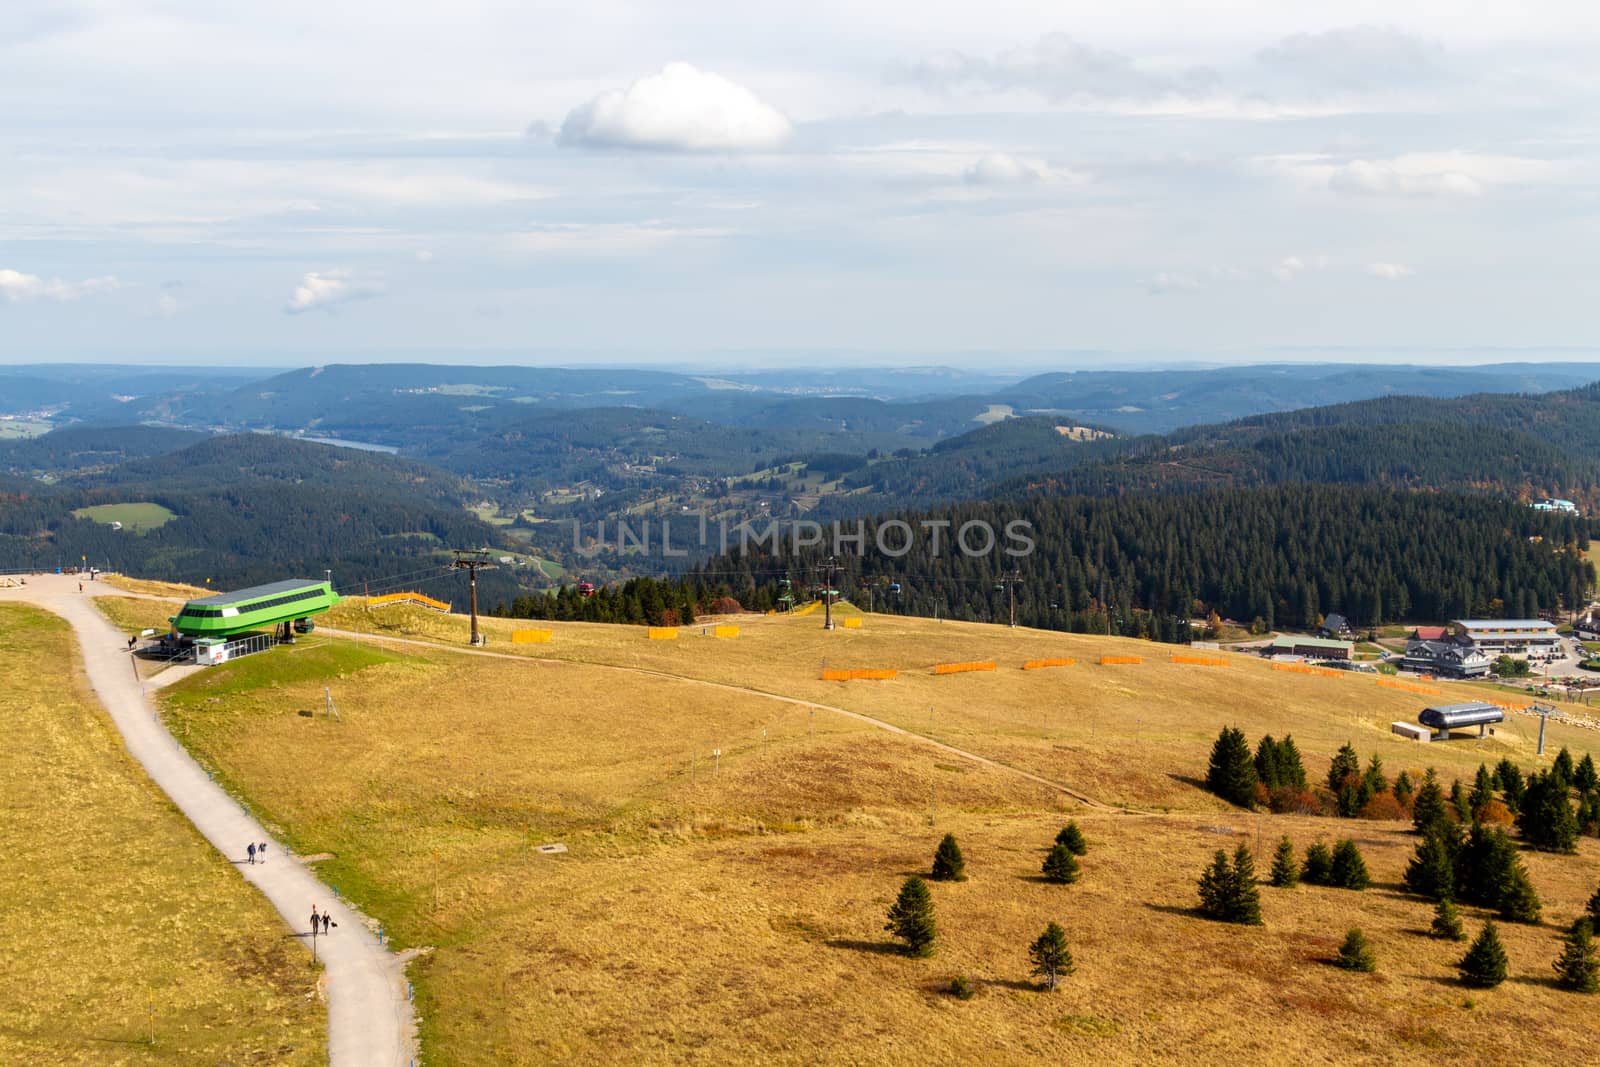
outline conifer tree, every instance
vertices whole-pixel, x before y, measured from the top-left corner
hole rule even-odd
[[[1575,767],[1573,759],[1567,747],[1563,746],[1552,764],[1550,773],[1557,775],[1569,788],[1573,783],[1575,775]]]
[[[1589,899],[1586,906],[1586,912],[1595,923],[1600,923],[1600,888],[1597,888],[1595,892]]]
[[[896,900],[889,910],[885,930],[906,942],[908,955],[922,957],[931,955],[936,937],[936,928],[933,904],[926,882],[918,876],[910,876],[904,882]]]
[[[1202,914],[1220,921],[1251,925],[1262,925],[1259,903],[1259,891],[1255,883],[1253,859],[1246,844],[1241,843],[1236,850],[1232,864],[1223,850],[1217,850],[1213,862],[1199,878],[1199,890]]]
[[[1587,795],[1594,792],[1600,785],[1600,774],[1597,774],[1596,767],[1591,755],[1587,751],[1583,758],[1578,764],[1573,776],[1572,783],[1580,792]]]
[[[1554,965],[1558,977],[1557,981],[1562,988],[1575,992],[1590,994],[1600,991],[1600,960],[1596,957],[1592,920],[1585,915],[1574,922],[1564,942],[1563,950]]]
[[[1383,771],[1381,759],[1377,754],[1373,754],[1371,758],[1363,779],[1363,784],[1369,796],[1380,794],[1388,790],[1389,783]]]
[[[1496,769],[1495,776],[1508,808],[1512,813],[1519,812],[1525,788],[1525,780],[1519,768],[1508,758],[1502,758]]]
[[[1282,888],[1292,888],[1299,882],[1300,871],[1294,848],[1288,836],[1284,834],[1275,851],[1269,877],[1271,886]]]
[[[1393,789],[1393,795],[1403,809],[1409,808],[1414,797],[1415,787],[1408,773],[1403,769],[1396,779]]]
[[[1446,821],[1438,821],[1430,826],[1417,846],[1416,853],[1405,872],[1404,881],[1408,890],[1423,897],[1437,900],[1454,898],[1455,892],[1455,870],[1456,854],[1460,846],[1458,830]]]
[[[1077,881],[1080,875],[1080,868],[1072,852],[1065,844],[1057,843],[1052,846],[1042,866],[1042,873],[1049,881],[1065,884]]]
[[[1071,821],[1059,832],[1055,840],[1057,844],[1065,845],[1075,856],[1082,856],[1086,854],[1087,850],[1086,840],[1075,821]]]
[[[1413,822],[1415,831],[1423,834],[1432,823],[1448,818],[1444,797],[1433,768],[1429,768],[1425,775],[1423,784],[1417,794],[1413,807]]]
[[[1223,799],[1242,807],[1248,807],[1253,803],[1256,780],[1255,764],[1242,730],[1226,727],[1221,732],[1213,747],[1206,779],[1206,788]]]
[[[1543,774],[1535,773],[1529,778],[1516,819],[1516,824],[1524,840],[1532,847],[1548,851],[1575,852],[1579,829],[1577,817],[1570,802],[1568,781],[1553,770]]]
[[[947,881],[966,881],[964,858],[954,835],[948,832],[938,846],[932,864],[931,876],[934,880]]]
[[[1278,745],[1277,765],[1281,784],[1301,789],[1305,788],[1307,779],[1300,753],[1291,735],[1286,735]]]
[[[1476,775],[1474,784],[1469,794],[1468,803],[1471,810],[1475,813],[1479,811],[1492,800],[1494,792],[1489,771],[1485,765],[1480,763]]]
[[[1327,845],[1317,842],[1307,847],[1300,878],[1307,884],[1321,886],[1330,885],[1333,863],[1332,854]]]
[[[1258,780],[1269,790],[1279,788],[1282,783],[1279,771],[1279,752],[1277,744],[1269,733],[1262,737],[1257,746],[1254,761]]]
[[[1351,928],[1348,933],[1334,961],[1340,967],[1367,973],[1376,971],[1376,957],[1361,931],[1357,928]]]
[[[1470,986],[1481,988],[1492,988],[1505,981],[1507,966],[1507,956],[1501,944],[1492,920],[1485,920],[1481,931],[1458,966],[1463,982]]]
[[[1361,776],[1361,770],[1358,754],[1350,743],[1346,742],[1337,752],[1330,767],[1327,780],[1330,791],[1338,794],[1349,779]]]
[[[1465,938],[1458,911],[1451,898],[1443,897],[1438,900],[1430,930],[1432,936],[1443,939],[1459,941]]]
[[[1349,839],[1342,839],[1337,842],[1332,854],[1332,865],[1328,884],[1341,888],[1360,891],[1370,887],[1370,878],[1361,853],[1353,841]]]
[[[1586,752],[1583,759],[1578,761],[1578,768],[1573,773],[1573,788],[1586,795],[1600,788],[1600,774],[1595,773],[1595,761],[1593,756]]]
[[[1044,977],[1048,991],[1055,991],[1059,975],[1071,975],[1075,969],[1074,961],[1067,945],[1064,930],[1053,920],[1029,947],[1029,957],[1034,966],[1031,974]]]
[[[1467,794],[1459,779],[1454,779],[1449,796],[1449,803],[1460,823],[1468,823],[1472,821],[1472,811]]]
[[[1507,921],[1530,924],[1538,924],[1541,914],[1541,904],[1526,871],[1519,862],[1510,869],[1499,891],[1498,912],[1500,918]]]

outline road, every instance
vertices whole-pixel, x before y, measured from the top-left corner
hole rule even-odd
[[[313,904],[331,913],[338,930],[316,941],[317,954],[324,964],[329,1014],[328,1050],[331,1067],[405,1067],[415,1056],[416,1023],[401,962],[384,948],[358,915],[335,899],[332,891],[275,841],[267,863],[234,868],[266,896],[310,952],[309,917]],[[161,724],[127,655],[126,638],[93,606],[93,594],[125,595],[99,582],[86,582],[80,595],[76,576],[28,576],[25,587],[0,589],[0,601],[19,601],[37,605],[64,618],[77,634],[88,679],[122,736],[128,751],[213,846],[230,860],[243,859],[247,843],[272,841],[263,828],[209,777]]]

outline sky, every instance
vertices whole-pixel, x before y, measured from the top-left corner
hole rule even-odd
[[[249,5],[202,0],[8,0],[0,6],[0,360],[294,362],[311,358],[668,361],[791,350],[843,361],[970,357],[976,365],[1098,350],[1112,363],[1140,352],[1221,361],[1285,352],[1451,353],[1553,349],[1579,359],[1600,354],[1600,143],[1600,7],[1573,3],[1348,2],[1082,3],[813,0],[805,4],[350,0]]]

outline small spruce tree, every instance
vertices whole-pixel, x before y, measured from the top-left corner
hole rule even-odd
[[[1080,868],[1071,850],[1065,844],[1055,843],[1042,864],[1042,874],[1050,881],[1063,884],[1076,882],[1080,875]]]
[[[1600,775],[1597,771],[1592,756],[1586,752],[1583,758],[1577,765],[1572,780],[1574,787],[1584,794],[1590,794],[1600,787]]]
[[[1418,833],[1424,833],[1434,822],[1448,818],[1444,797],[1433,768],[1429,768],[1426,773],[1423,784],[1418,792],[1412,808],[1414,828]]]
[[[1454,811],[1459,822],[1468,823],[1472,821],[1472,811],[1467,792],[1463,787],[1459,779],[1454,779],[1449,796],[1450,806]]]
[[[1454,898],[1456,891],[1456,853],[1460,850],[1459,830],[1446,820],[1434,822],[1427,830],[1404,874],[1404,882],[1408,890],[1420,896],[1437,900]]]
[[[1597,888],[1595,892],[1589,899],[1586,906],[1586,913],[1595,924],[1600,924],[1600,888]]]
[[[1347,969],[1370,973],[1376,970],[1376,960],[1374,952],[1362,933],[1358,928],[1351,928],[1348,933],[1334,961],[1337,966]]]
[[[1499,985],[1505,980],[1508,960],[1492,920],[1485,920],[1481,931],[1458,966],[1463,982],[1470,986],[1481,988],[1491,988]]]
[[[1086,841],[1081,831],[1075,821],[1070,821],[1058,834],[1055,840],[1057,844],[1065,845],[1074,855],[1081,856],[1085,855],[1087,851]]]
[[[1496,767],[1495,776],[1508,808],[1514,813],[1519,810],[1525,789],[1525,780],[1519,768],[1508,758],[1503,758]]]
[[[947,881],[966,881],[964,858],[956,839],[953,834],[947,833],[939,844],[932,863],[931,876],[934,880]]]
[[[1468,796],[1468,803],[1471,810],[1475,813],[1479,811],[1489,803],[1494,797],[1494,791],[1489,771],[1485,765],[1480,763],[1476,773],[1474,784]]]
[[[1363,784],[1369,796],[1383,793],[1389,789],[1389,782],[1383,771],[1381,759],[1377,754],[1373,754],[1371,758],[1363,779]]]
[[[919,876],[910,876],[904,882],[896,900],[889,910],[885,930],[906,942],[908,955],[922,957],[931,955],[936,937],[936,928],[933,904],[926,882]]]
[[[1350,743],[1346,742],[1337,752],[1330,767],[1327,780],[1328,787],[1332,792],[1337,793],[1344,788],[1349,779],[1360,777],[1361,771],[1358,754]]]
[[[1242,807],[1249,807],[1254,801],[1254,792],[1257,779],[1255,764],[1242,729],[1225,727],[1214,744],[1206,778],[1206,789],[1225,800]]]
[[[1552,764],[1550,773],[1555,774],[1569,787],[1573,784],[1575,776],[1575,765],[1570,752],[1567,747],[1563,746]]]
[[[1541,914],[1541,904],[1526,871],[1519,862],[1510,868],[1499,892],[1498,911],[1499,917],[1506,921],[1530,924],[1538,924]]]
[[[1269,733],[1258,742],[1254,760],[1257,777],[1261,784],[1270,791],[1284,784],[1281,777],[1279,767],[1279,751],[1277,743]]]
[[[1299,882],[1300,870],[1294,848],[1288,836],[1284,834],[1275,851],[1269,877],[1271,886],[1282,888],[1292,888]]]
[[[1031,973],[1044,978],[1048,991],[1055,991],[1059,976],[1072,974],[1075,969],[1074,960],[1067,945],[1064,930],[1053,920],[1029,947],[1029,957],[1034,966]]]
[[[1463,941],[1465,937],[1458,910],[1449,897],[1442,897],[1436,904],[1434,917],[1430,929],[1432,936],[1439,938],[1456,941]]]
[[[1233,884],[1234,898],[1229,921],[1249,925],[1262,925],[1259,896],[1252,853],[1243,841],[1236,848],[1233,864]]]
[[[1300,878],[1307,884],[1322,886],[1330,884],[1332,868],[1332,854],[1327,845],[1318,841],[1307,847]]]
[[[1396,800],[1404,810],[1410,806],[1415,794],[1415,787],[1408,773],[1403,769],[1396,780],[1393,789],[1393,794]]]
[[[1565,940],[1563,949],[1554,966],[1558,976],[1558,983],[1563,989],[1586,994],[1592,994],[1600,990],[1600,960],[1596,957],[1592,921],[1585,915],[1574,922]]]
[[[1307,783],[1307,779],[1300,753],[1291,735],[1286,735],[1277,747],[1277,766],[1281,785],[1304,789]]]
[[[1341,839],[1336,844],[1332,854],[1332,862],[1328,884],[1341,888],[1360,891],[1370,887],[1370,877],[1362,856],[1359,850],[1351,839]]]

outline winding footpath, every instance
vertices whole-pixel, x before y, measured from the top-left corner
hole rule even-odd
[[[264,894],[310,951],[309,917],[313,905],[330,912],[338,928],[328,937],[318,937],[315,949],[324,964],[329,1017],[328,1049],[331,1067],[404,1067],[414,1061],[416,1024],[401,961],[387,951],[363,921],[280,844],[274,843],[267,863],[243,864],[247,843],[272,841],[263,828],[213,781],[162,725],[129,659],[124,636],[93,605],[93,594],[126,595],[99,582],[87,583],[79,594],[76,576],[29,575],[25,587],[0,589],[0,601],[27,602],[63,617],[76,631],[88,680],[120,732],[131,755],[212,845],[235,865],[242,876]]]

